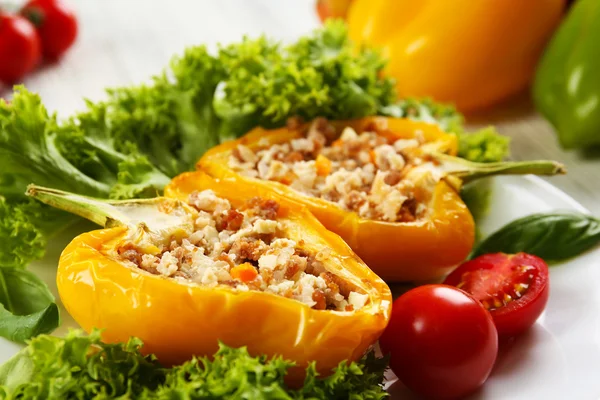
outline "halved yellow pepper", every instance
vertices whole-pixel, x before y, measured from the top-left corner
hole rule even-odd
[[[144,352],[156,354],[159,360],[166,364],[179,363],[196,355],[212,355],[217,350],[219,340],[230,346],[247,346],[251,354],[281,355],[305,367],[312,361],[316,361],[318,370],[325,374],[343,360],[356,360],[375,342],[386,326],[390,316],[392,298],[388,286],[357,257],[340,237],[327,230],[307,209],[267,191],[249,186],[241,187],[232,179],[215,180],[200,171],[180,175],[165,190],[167,196],[185,201],[191,192],[210,189],[220,197],[228,199],[235,208],[242,208],[247,200],[256,196],[275,200],[279,203],[278,220],[285,222],[285,235],[298,242],[303,239],[303,248],[308,250],[329,247],[332,251],[324,266],[327,270],[368,297],[366,305],[357,311],[316,310],[296,300],[261,291],[237,291],[227,286],[207,287],[155,275],[121,262],[110,253],[125,237],[130,229],[155,230],[154,225],[171,235],[178,222],[159,210],[186,209],[180,202],[167,198],[110,202],[34,187],[29,193],[44,202],[81,215],[98,223],[116,227],[85,233],[75,238],[61,254],[57,275],[58,292],[68,312],[88,332],[95,328],[103,329],[103,341],[122,342],[135,335],[144,341]],[[123,222],[129,215],[132,219],[127,223]]]
[[[394,281],[427,280],[442,276],[468,255],[473,245],[475,228],[472,216],[454,188],[444,180],[438,181],[428,206],[430,211],[425,219],[412,222],[395,223],[361,218],[357,213],[345,210],[335,203],[303,194],[281,183],[242,176],[228,167],[230,154],[240,143],[252,149],[259,147],[259,142],[271,144],[283,143],[302,136],[304,127],[296,129],[281,128],[273,130],[255,129],[239,140],[227,142],[210,150],[202,157],[197,166],[214,177],[236,182],[237,187],[274,192],[296,202],[298,207],[305,206],[330,230],[340,235],[365,262],[372,269],[385,280]],[[421,134],[426,143],[435,143],[453,156],[457,150],[457,140],[455,135],[443,132],[437,125],[409,120],[379,117],[371,117],[358,120],[340,121],[330,121],[339,133],[348,125],[359,133],[375,127],[380,134],[395,138],[412,138]],[[170,187],[178,184],[176,179]]]
[[[415,188],[415,198],[421,197],[427,208],[425,216],[413,222],[390,222],[362,218],[356,213],[345,209],[336,203],[295,190],[283,183],[240,175],[228,166],[230,157],[238,145],[242,144],[253,150],[303,137],[309,125],[271,130],[256,128],[238,140],[226,142],[208,151],[197,164],[198,168],[217,178],[234,182],[240,190],[271,191],[296,203],[298,207],[306,206],[328,229],[340,235],[374,272],[387,281],[419,281],[436,279],[446,274],[458,263],[462,262],[472,249],[475,233],[474,221],[458,192],[463,181],[497,174],[518,173],[556,174],[564,172],[563,165],[550,161],[512,162],[483,164],[473,163],[453,156],[457,153],[457,135],[443,132],[438,125],[406,119],[378,117],[368,117],[363,119],[343,121],[329,121],[339,136],[345,127],[352,127],[357,133],[372,131],[391,140],[420,137],[432,152],[428,154],[439,162],[440,171],[446,175],[437,182],[431,194],[419,187]],[[327,161],[317,160],[321,164],[326,165]],[[323,171],[329,169],[323,166]]]

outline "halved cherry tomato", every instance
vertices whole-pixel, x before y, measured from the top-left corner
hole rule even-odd
[[[45,57],[52,60],[59,58],[65,51],[71,47],[77,37],[78,27],[76,17],[69,7],[59,0],[31,0],[25,6],[20,13],[27,18],[37,27],[42,43],[42,51]]]
[[[38,63],[41,57],[40,40],[34,26],[26,19],[17,15],[9,15],[0,13],[0,81],[7,83],[15,83],[32,70]]]
[[[390,363],[391,369],[406,386],[418,394],[429,398],[450,399],[461,397],[474,391],[484,383],[492,370],[498,352],[498,337],[492,318],[479,302],[462,290],[446,285],[425,285],[411,290],[400,297],[393,303],[391,320],[379,341],[383,354],[391,354]]]
[[[549,295],[549,276],[547,264],[538,257],[524,253],[512,255],[499,253],[484,255],[464,263],[449,275],[443,283],[458,287],[467,292],[482,303],[485,308],[490,311],[500,336],[513,336],[521,333],[533,325],[543,311],[547,303]]]

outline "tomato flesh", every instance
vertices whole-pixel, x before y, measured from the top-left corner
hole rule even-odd
[[[462,290],[446,285],[425,285],[411,290],[396,300],[393,305],[390,323],[380,339],[380,345],[384,354],[390,354],[390,366],[399,379],[410,389],[420,395],[428,398],[447,399],[459,398],[473,392],[485,382],[491,371],[497,355],[498,345],[498,337],[492,318],[479,302]]]
[[[538,257],[524,253],[513,255],[498,253],[485,255],[464,263],[448,276],[443,283],[460,288],[471,294],[475,299],[479,300],[486,309],[490,311],[500,336],[511,336],[518,335],[532,326],[542,313],[547,303],[549,295],[549,279],[548,268],[545,262]]]

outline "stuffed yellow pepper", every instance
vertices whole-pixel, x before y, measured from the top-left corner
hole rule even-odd
[[[546,161],[476,164],[456,157],[457,140],[455,135],[441,131],[437,125],[403,119],[371,117],[352,121],[329,121],[318,119],[309,124],[291,123],[285,128],[270,130],[257,128],[238,140],[225,143],[210,150],[202,157],[197,166],[214,177],[236,182],[238,188],[272,191],[308,208],[330,230],[340,235],[374,272],[386,280],[396,281],[427,280],[441,277],[469,254],[473,245],[475,228],[472,216],[458,193],[463,181],[501,173],[527,173],[553,174],[562,171],[562,166]]]
[[[318,371],[325,373],[343,360],[356,360],[375,342],[387,324],[391,309],[391,295],[388,286],[359,260],[341,238],[325,229],[307,210],[269,193],[242,187],[231,181],[216,181],[201,173],[189,173],[177,178],[166,193],[179,199],[163,198],[109,202],[38,187],[30,187],[29,194],[49,204],[78,214],[108,228],[79,235],[69,244],[60,257],[57,280],[59,294],[67,310],[84,329],[102,328],[104,341],[123,342],[133,335],[143,340],[145,352],[153,353],[165,364],[179,363],[196,355],[213,355],[218,348],[219,341],[233,347],[246,346],[252,354],[281,355],[305,368],[310,361],[316,361]]]

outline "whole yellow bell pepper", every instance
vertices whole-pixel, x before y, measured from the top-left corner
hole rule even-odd
[[[102,329],[103,340],[110,342],[124,342],[134,335],[144,341],[144,352],[155,354],[163,364],[181,363],[195,355],[213,355],[218,348],[219,341],[233,347],[246,346],[252,355],[281,355],[303,367],[316,360],[318,372],[325,374],[344,360],[357,360],[378,338],[386,326],[390,316],[392,298],[388,286],[365,265],[338,236],[328,231],[303,207],[258,188],[241,187],[233,180],[213,180],[200,171],[179,175],[166,189],[167,198],[110,202],[37,187],[30,188],[29,194],[46,203],[80,215],[108,228],[83,234],[75,238],[62,252],[57,273],[57,284],[60,297],[70,315],[88,332],[95,328]],[[355,311],[317,310],[299,301],[271,293],[256,290],[238,291],[224,284],[212,287],[155,275],[127,264],[115,257],[115,250],[130,234],[132,229],[168,237],[181,237],[185,229],[186,214],[195,211],[185,203],[192,192],[212,189],[217,196],[228,199],[233,206],[242,211],[247,200],[256,196],[278,202],[277,221],[284,223],[285,236],[300,243],[307,252],[328,247],[331,251],[327,260],[323,262],[325,269],[346,285],[369,296],[365,306]]]
[[[427,96],[439,101],[453,103],[462,111],[470,111],[491,105],[526,88],[532,77],[538,60],[553,31],[560,21],[566,4],[565,0],[395,0],[354,0],[348,14],[349,35],[355,42],[382,48],[384,55],[390,60],[385,72],[397,80],[396,86],[399,96]]]

